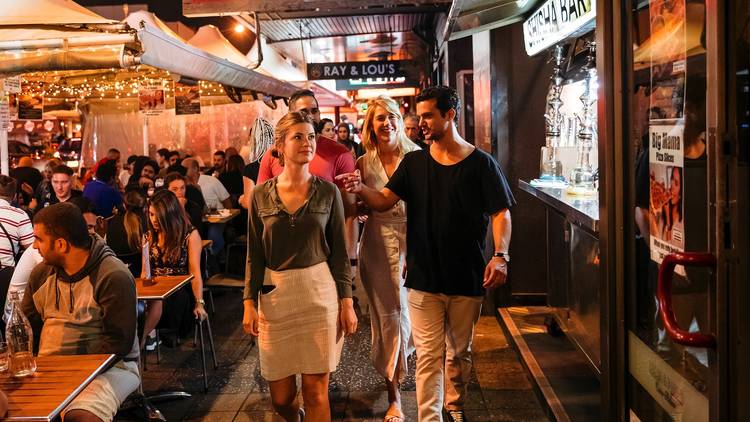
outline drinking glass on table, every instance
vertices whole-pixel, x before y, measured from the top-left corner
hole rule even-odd
[[[9,368],[9,356],[7,343],[3,341],[0,341],[0,372],[6,372]]]

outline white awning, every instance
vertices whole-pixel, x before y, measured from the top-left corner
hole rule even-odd
[[[115,23],[81,6],[70,0],[1,0],[0,5],[0,26],[57,25],[96,24],[106,24]]]
[[[254,65],[250,60],[232,45],[221,33],[218,28],[213,25],[206,25],[199,28],[197,32],[188,40],[188,44],[201,49],[209,53],[227,60],[239,65],[250,68]]]
[[[138,65],[138,60],[132,52],[126,49],[126,45],[134,46],[137,42],[134,32],[124,30],[113,21],[104,18],[69,0],[19,0],[13,1],[3,0],[0,4],[0,77],[37,71],[118,68]]]
[[[260,44],[262,47],[263,60],[257,70],[265,74],[272,75],[280,79],[293,82],[306,81],[308,80],[306,75],[304,69],[300,69],[294,66],[290,63],[272,46],[268,44],[265,36],[260,34],[260,43],[255,42],[246,56],[248,60],[253,62],[257,61],[258,54],[257,49]]]
[[[140,17],[144,12],[137,12],[127,17],[126,22],[138,31],[138,37],[144,51],[140,57],[141,63],[172,72],[179,75],[196,80],[211,81],[238,88],[252,90],[275,96],[289,97],[297,88],[288,83],[260,74],[249,69],[185,43],[182,39],[162,30],[150,20]]]

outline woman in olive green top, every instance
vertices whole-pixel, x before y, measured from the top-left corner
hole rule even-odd
[[[243,328],[248,333],[258,337],[261,373],[269,382],[272,403],[277,413],[287,421],[297,421],[303,413],[295,399],[297,392],[295,374],[302,374],[302,393],[308,421],[329,421],[328,383],[330,374],[338,365],[344,334],[351,335],[356,331],[357,321],[351,296],[351,276],[345,240],[343,206],[340,194],[336,186],[310,174],[309,164],[315,154],[316,142],[313,124],[304,114],[294,112],[286,115],[277,123],[275,135],[275,152],[284,168],[280,175],[256,187],[253,193],[248,234],[250,253],[250,276],[245,286]],[[256,298],[259,306],[255,311]]]

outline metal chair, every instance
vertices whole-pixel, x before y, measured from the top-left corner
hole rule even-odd
[[[204,322],[199,319],[196,319],[195,336],[199,341],[199,345],[201,352],[201,360],[203,376],[204,390],[208,391],[207,373],[203,327],[205,321],[205,326],[207,329],[209,344],[215,370],[218,369],[218,365],[212,333],[212,331],[209,317],[208,316]],[[194,337],[194,344],[197,345],[196,339]]]

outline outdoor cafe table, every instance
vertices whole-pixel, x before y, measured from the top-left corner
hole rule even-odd
[[[203,221],[213,224],[220,224],[229,222],[240,214],[240,209],[229,209],[229,213],[225,215],[219,214],[208,214],[204,216]]]
[[[195,277],[192,275],[180,275],[176,276],[154,276],[150,283],[145,282],[145,280],[141,278],[136,278],[136,284],[137,298],[140,300],[164,300]]]
[[[0,388],[8,397],[8,412],[4,421],[51,421],[56,419],[65,408],[95,377],[108,369],[117,358],[112,354],[97,354],[95,355],[60,355],[36,357],[37,370],[33,375],[21,378],[11,377],[8,371],[0,375]]]

